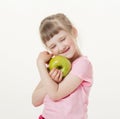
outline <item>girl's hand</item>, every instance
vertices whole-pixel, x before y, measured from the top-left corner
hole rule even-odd
[[[38,64],[42,62],[45,63],[47,63],[53,55],[53,54],[48,53],[50,52],[44,51],[42,52],[40,52],[39,57],[38,55],[37,62]]]
[[[62,80],[62,72],[60,70],[53,68],[55,69],[52,69],[49,73],[50,77],[57,83],[60,83]]]

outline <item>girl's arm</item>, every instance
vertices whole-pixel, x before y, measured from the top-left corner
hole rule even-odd
[[[47,93],[44,85],[44,81],[42,80],[41,80],[33,92],[32,97],[32,104],[36,107],[41,105],[42,103],[43,105],[43,101],[46,94]]]
[[[44,62],[41,62],[40,65],[41,68],[39,68],[39,72],[42,79],[46,81],[45,82],[47,93],[51,99],[55,101],[63,98],[67,96],[73,92],[80,84],[80,83],[83,81],[76,76],[71,75],[73,74],[68,74],[62,82],[58,84],[52,80],[50,76],[49,75]]]
[[[52,80],[52,79],[48,72],[46,67],[46,63],[49,61],[52,56],[52,55],[47,52],[43,52],[41,53],[40,53],[37,60],[37,64],[41,79],[45,81],[44,84],[46,88],[46,91],[50,98],[52,98],[54,100],[58,100],[63,98],[67,96],[73,92],[80,84],[83,81],[77,77],[69,73],[61,83],[59,83],[59,84]]]
[[[41,106],[39,105],[43,104],[43,102],[44,98],[47,93],[45,82],[44,78],[46,77],[42,76],[41,80],[33,92],[32,97],[32,104],[36,107],[37,106]],[[41,61],[41,59],[45,59],[43,60],[42,61],[44,61],[45,61],[45,62],[51,58],[52,56],[53,55],[49,55],[47,58],[46,55],[47,54],[49,53],[48,52],[44,52],[40,53],[40,54],[37,59],[37,62],[38,70],[40,74],[41,77],[41,69],[42,71]]]

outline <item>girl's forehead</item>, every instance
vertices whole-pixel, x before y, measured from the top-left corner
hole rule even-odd
[[[57,34],[53,36],[50,40],[58,39],[65,35],[67,35],[67,32],[63,30],[60,30]]]
[[[58,40],[62,38],[67,35],[69,34],[65,31],[63,30],[60,31],[55,35],[48,41],[45,43],[49,45],[50,44],[57,41]]]

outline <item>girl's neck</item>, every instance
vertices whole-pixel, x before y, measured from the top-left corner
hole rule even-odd
[[[77,50],[75,54],[74,55],[70,60],[72,62],[83,55],[82,54],[80,51],[81,50]]]

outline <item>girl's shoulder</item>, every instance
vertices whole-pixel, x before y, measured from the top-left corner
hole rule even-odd
[[[87,56],[82,55],[82,56],[79,57],[74,60],[72,64],[80,63],[81,61],[81,63],[84,62],[90,62]]]
[[[79,57],[73,61],[72,66],[73,71],[75,69],[80,70],[82,67],[82,71],[84,69],[88,70],[86,69],[91,69],[92,71],[92,64],[88,57],[83,55]]]

